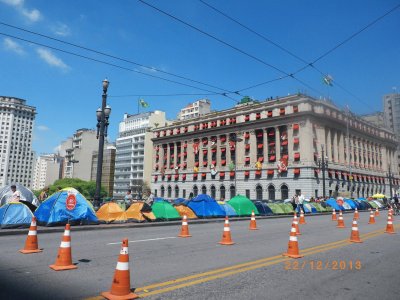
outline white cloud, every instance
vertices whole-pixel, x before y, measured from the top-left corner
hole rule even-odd
[[[30,22],[36,22],[38,21],[43,17],[38,9],[29,9],[25,7],[25,5],[24,0],[0,0],[0,2],[13,7],[22,15],[27,18]]]
[[[54,26],[53,25],[52,30],[56,35],[66,37],[64,36],[69,36],[71,34],[71,30],[70,29],[66,24],[59,22]]]
[[[69,69],[69,66],[65,64],[62,60],[52,53],[50,50],[42,48],[39,48],[36,50],[40,58],[45,61],[45,62],[51,66],[53,66],[64,70],[65,71]]]
[[[42,131],[48,131],[49,129],[47,126],[43,125],[38,125],[37,128],[37,130]]]
[[[13,52],[19,55],[24,55],[25,53],[23,47],[16,42],[10,38],[6,37],[3,41],[3,45],[5,49]]]

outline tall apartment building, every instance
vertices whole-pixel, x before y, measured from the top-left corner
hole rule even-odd
[[[65,152],[65,156],[64,171],[63,178],[77,178],[88,181],[91,179],[92,159],[92,155],[94,151],[98,151],[98,141],[96,137],[96,131],[89,129],[78,129],[74,134],[72,138],[67,139],[67,141],[63,142],[60,147],[60,151]]]
[[[207,114],[211,112],[211,104],[209,100],[207,99],[202,99],[197,101],[186,106],[185,108],[181,109],[180,113],[178,115],[178,119],[181,120],[185,120],[190,119],[197,118],[203,115]]]
[[[0,161],[1,165],[0,172],[0,187],[12,183],[18,183],[31,188],[31,183],[33,169],[34,155],[32,148],[32,135],[36,111],[35,107],[26,105],[26,100],[13,97],[0,96]]]
[[[32,188],[34,190],[40,190],[47,186],[53,184],[56,180],[60,179],[62,175],[63,165],[64,159],[56,154],[44,154],[37,157],[35,163]]]
[[[362,119],[373,124],[378,127],[387,127],[385,123],[385,119],[384,114],[383,112],[375,112],[377,113],[368,114],[360,116]]]
[[[383,96],[383,103],[385,122],[386,126],[393,131],[398,135],[400,136],[400,93],[391,93],[393,94],[388,94]]]
[[[108,198],[113,196],[115,165],[115,161],[116,149],[115,145],[110,144],[105,147],[103,154],[102,176],[101,183],[102,187],[107,191]],[[98,151],[94,151],[92,157],[91,181],[96,181],[97,170],[98,156]]]
[[[150,185],[152,166],[152,134],[151,129],[166,125],[165,112],[159,111],[142,113],[130,115],[125,113],[122,123],[120,121],[118,138],[116,140],[115,176],[114,179],[114,198],[119,199],[123,198],[129,188],[133,194],[137,195],[142,193],[142,186],[144,182]]]

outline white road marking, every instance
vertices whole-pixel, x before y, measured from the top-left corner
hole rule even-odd
[[[128,241],[128,243],[144,242],[149,241],[163,240],[168,239],[173,239],[178,237],[164,237],[162,238],[158,238],[150,239],[140,240]],[[118,242],[114,243],[108,243],[107,245],[123,244],[121,243],[123,242]]]

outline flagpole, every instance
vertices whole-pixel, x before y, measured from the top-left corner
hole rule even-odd
[[[140,97],[138,97],[137,102],[137,114],[139,114],[140,110]]]

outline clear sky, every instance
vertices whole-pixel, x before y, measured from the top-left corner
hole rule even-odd
[[[219,42],[136,0],[115,1],[95,0],[76,1],[20,0],[0,0],[0,95],[22,98],[37,109],[33,148],[38,153],[52,152],[57,145],[79,128],[96,128],[95,110],[101,105],[101,81],[107,77],[110,82],[108,103],[112,108],[109,132],[110,140],[115,140],[124,113],[136,113],[139,94],[151,106],[145,110],[165,110],[169,119],[175,118],[179,110],[188,103],[204,97],[211,99],[213,109],[218,110],[231,107],[235,102],[221,94],[236,91],[292,73],[314,60],[397,5],[400,0],[347,0],[327,1],[305,0],[301,1],[275,0],[203,0],[209,4],[299,57],[302,61],[286,53],[218,13],[198,0],[145,1],[219,39]],[[393,92],[393,87],[400,89],[400,10],[399,8],[315,63],[318,70],[333,77],[333,87],[322,84],[322,74],[312,68],[307,68],[294,76],[298,79],[287,78],[242,91],[240,95],[247,95],[259,100],[274,96],[282,96],[302,91],[316,97],[329,97],[339,106],[349,105],[352,111],[363,114],[382,110],[381,95]],[[214,86],[206,86],[71,46],[10,27],[4,24],[15,26],[161,70]],[[68,51],[119,66],[111,66],[10,37],[16,37]],[[193,86],[185,86],[152,77],[158,76]],[[241,96],[230,94],[237,101]],[[149,95],[172,95],[176,96],[151,96]],[[210,92],[215,95],[201,96]]]

